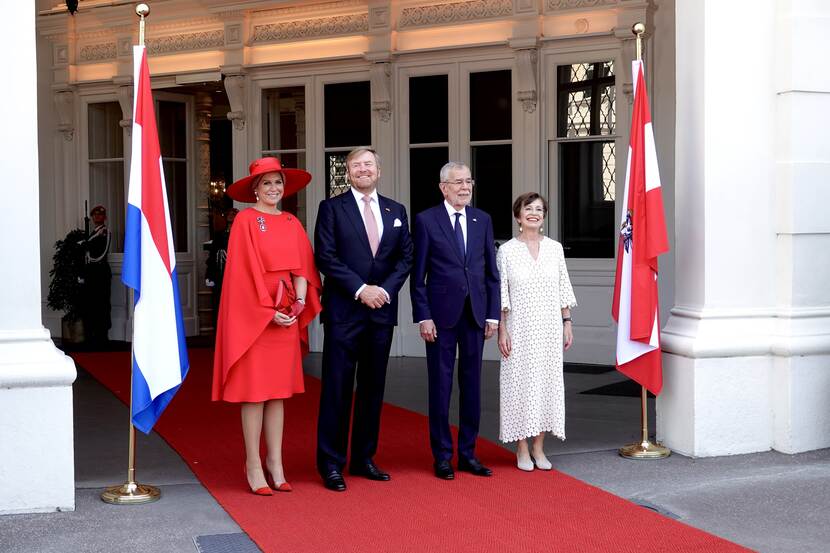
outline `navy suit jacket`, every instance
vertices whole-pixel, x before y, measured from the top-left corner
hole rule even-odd
[[[466,257],[462,260],[444,203],[417,214],[415,218],[413,232],[415,247],[415,260],[410,288],[414,322],[432,319],[438,327],[454,327],[461,318],[468,293],[475,321],[483,328],[487,319],[500,320],[500,291],[491,218],[485,211],[466,206],[467,238]]]
[[[405,206],[378,194],[378,202],[383,222],[383,232],[376,255],[372,256],[364,223],[352,193],[349,191],[338,196],[320,202],[314,236],[316,265],[324,277],[322,322],[327,323],[349,322],[367,320],[382,324],[397,325],[398,292],[409,275],[412,266],[413,248]],[[377,309],[370,309],[354,297],[355,292],[364,284],[381,286],[390,295],[390,302]],[[397,218],[400,222],[399,226],[393,225]]]

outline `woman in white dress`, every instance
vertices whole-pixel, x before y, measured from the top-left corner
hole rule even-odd
[[[502,356],[500,370],[500,438],[504,443],[517,441],[517,465],[520,470],[531,471],[536,467],[548,471],[553,467],[543,451],[545,432],[565,440],[564,416],[563,344],[565,351],[573,344],[573,336],[570,309],[577,305],[566,267],[562,244],[542,235],[544,220],[548,210],[546,199],[536,193],[527,193],[518,197],[513,205],[513,213],[519,225],[520,234],[503,245],[498,249],[497,260],[501,283],[501,322],[499,329],[498,345]],[[533,436],[532,452],[526,441]]]

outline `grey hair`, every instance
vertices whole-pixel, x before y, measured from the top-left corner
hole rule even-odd
[[[453,170],[460,170],[465,169],[470,170],[469,168],[465,163],[456,161],[450,161],[443,166],[440,171],[440,182],[446,182],[449,176],[449,172]]]

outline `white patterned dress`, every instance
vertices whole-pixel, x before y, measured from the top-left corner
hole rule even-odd
[[[561,439],[565,440],[565,427],[563,365],[563,328],[561,308],[577,306],[569,277],[561,244],[545,236],[540,243],[538,258],[534,260],[526,244],[514,238],[502,245],[496,254],[501,283],[501,310],[507,310],[506,324],[512,343],[511,355],[506,359],[502,357],[500,368],[500,441],[511,442],[548,432]]]

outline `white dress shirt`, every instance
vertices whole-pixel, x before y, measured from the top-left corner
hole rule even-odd
[[[378,195],[375,188],[369,195],[371,199],[370,206],[376,222],[378,231],[379,242],[382,238],[384,227],[379,204]],[[361,218],[364,223],[364,229],[366,224],[364,212],[365,204],[363,198],[365,194],[350,186],[350,190],[356,202]],[[363,283],[353,295],[356,300],[367,284]],[[390,297],[387,291],[381,287],[386,299],[386,303],[390,303]]]

